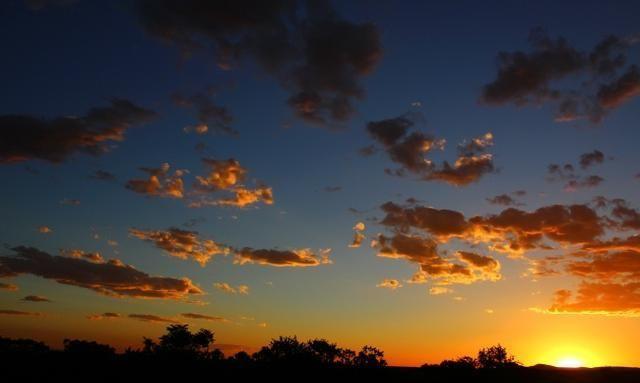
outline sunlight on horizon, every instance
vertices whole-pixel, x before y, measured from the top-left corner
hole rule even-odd
[[[560,359],[554,364],[556,367],[571,368],[577,368],[584,367],[584,365],[583,361],[578,358],[574,357],[565,357]]]

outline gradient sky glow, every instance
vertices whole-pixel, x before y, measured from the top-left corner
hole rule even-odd
[[[280,335],[326,338],[351,348],[369,344],[382,348],[391,365],[418,365],[467,354],[499,342],[526,364],[549,363],[574,357],[586,365],[640,365],[640,239],[640,155],[638,150],[640,113],[640,49],[639,4],[625,1],[497,2],[340,1],[319,10],[303,2],[290,5],[307,24],[340,36],[335,46],[357,57],[374,44],[365,72],[330,58],[296,51],[297,59],[315,60],[302,87],[291,70],[267,70],[257,54],[239,43],[240,58],[222,69],[220,49],[208,35],[194,33],[203,48],[188,47],[144,23],[153,20],[162,32],[171,29],[147,1],[9,1],[0,4],[0,43],[4,53],[0,65],[0,242],[0,309],[24,313],[0,311],[0,336],[37,338],[58,347],[64,338],[92,339],[125,348],[162,333],[167,322],[137,321],[131,314],[150,315],[212,329],[224,351],[253,350]],[[560,37],[585,60],[607,36],[616,36],[619,42],[607,56],[625,55],[624,64],[602,75],[587,64],[561,72],[562,60],[543,56],[534,67],[549,76],[524,96],[540,100],[519,104],[514,96],[488,97],[486,85],[498,82],[498,53],[520,51],[530,59],[535,54],[527,38],[539,27],[554,45]],[[120,296],[58,277],[41,277],[48,265],[17,267],[18,246],[38,248],[64,265],[56,272],[78,278],[74,267],[100,269],[112,258],[151,276],[189,279],[202,293],[160,298]],[[354,108],[353,114],[324,124],[311,121],[286,102],[299,90],[332,92],[319,76],[342,66],[348,67],[339,85],[353,81],[363,89],[362,98],[347,95]],[[91,115],[92,108],[108,108],[114,99],[124,100],[149,113],[126,121],[123,139],[98,141],[99,153],[86,153],[86,136],[68,144],[72,149],[60,161],[43,158],[42,153],[66,145],[70,135],[52,135],[52,131],[78,123],[91,134],[130,112]],[[370,124],[400,116],[410,120],[409,132],[423,132],[426,142],[437,146],[437,139],[447,140],[444,149],[418,150],[419,156],[433,162],[415,172],[393,158],[383,141],[391,131],[375,136]],[[175,256],[130,231],[163,232],[172,228],[197,233],[198,241],[212,240],[229,254],[215,255],[205,264]],[[483,138],[467,158],[491,158],[491,170],[474,172],[469,183],[446,182],[436,178],[444,160],[452,165],[461,156],[455,148],[475,138]],[[464,214],[466,229],[451,238],[420,226],[406,215],[414,208],[446,209]],[[198,94],[210,105],[226,108],[233,119],[226,124],[238,134],[187,131],[198,124],[197,106],[178,105],[176,94],[196,105]],[[150,175],[139,168],[158,168],[169,163],[170,171],[153,175],[183,179],[183,198],[171,198],[161,191],[135,190],[130,180],[148,180]],[[233,158],[246,173],[244,179],[222,187],[194,186],[198,179],[213,174],[203,157],[221,162]],[[437,243],[438,252],[385,256],[384,238],[405,235]],[[427,283],[411,283],[421,257],[463,267],[483,277],[464,280],[452,269],[424,274]],[[585,117],[562,123],[553,119],[563,102],[571,98],[590,104]],[[566,210],[550,218],[542,213],[517,222],[490,220],[510,208],[527,213],[554,205]],[[299,249],[309,249],[316,263],[305,267],[275,267],[273,254],[292,256]],[[245,206],[222,206],[220,199],[269,187],[273,198],[263,195]],[[500,251],[496,246],[525,240],[524,234],[540,234],[542,239],[520,253]],[[606,104],[603,93],[629,70],[619,105]],[[38,131],[11,116],[62,121]],[[404,213],[401,223],[390,224],[381,205],[391,202]],[[597,222],[586,223],[585,213],[568,213],[572,204],[596,213]],[[362,245],[350,248],[357,222],[364,222]],[[572,163],[574,172],[551,173],[548,165]],[[508,207],[487,200],[505,194],[518,202]],[[581,155],[600,152],[599,159],[580,167]],[[215,321],[185,318],[184,312],[223,318]],[[445,225],[445,217],[425,218],[425,227]],[[116,176],[108,181],[91,177],[100,169]],[[88,316],[118,312],[119,318],[88,320]],[[179,25],[186,34],[199,30],[186,19]],[[464,260],[458,250],[480,255],[476,263]],[[577,294],[587,284],[599,285],[590,296]],[[102,259],[90,259],[69,250],[100,253]],[[397,280],[402,288],[379,288],[384,280]],[[293,43],[306,47],[305,33],[293,34]],[[47,297],[51,302],[22,300],[30,295]],[[374,155],[361,155],[362,147],[377,146]],[[614,289],[620,299],[612,301],[603,287]],[[615,236],[635,243],[614,246]],[[258,249],[264,249],[268,261],[258,262]],[[384,170],[405,169],[400,177]],[[204,198],[212,206],[192,206]],[[590,224],[603,231],[589,235]],[[225,290],[215,283],[227,283],[234,291]],[[587,183],[592,174],[604,179]],[[542,272],[542,262],[554,272]]]

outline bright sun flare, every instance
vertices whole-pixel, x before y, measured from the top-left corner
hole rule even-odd
[[[582,367],[583,365],[582,361],[576,358],[572,357],[567,357],[560,359],[556,362],[556,366],[558,367],[571,368],[575,368]]]

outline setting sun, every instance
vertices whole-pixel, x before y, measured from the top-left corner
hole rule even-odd
[[[555,366],[559,367],[568,368],[577,368],[582,367],[584,366],[583,362],[579,359],[574,357],[564,357],[566,358],[559,359],[555,364]]]

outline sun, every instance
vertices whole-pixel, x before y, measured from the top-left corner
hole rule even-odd
[[[583,367],[584,363],[579,359],[574,357],[565,357],[560,359],[554,364],[558,367],[569,368],[576,368]]]

